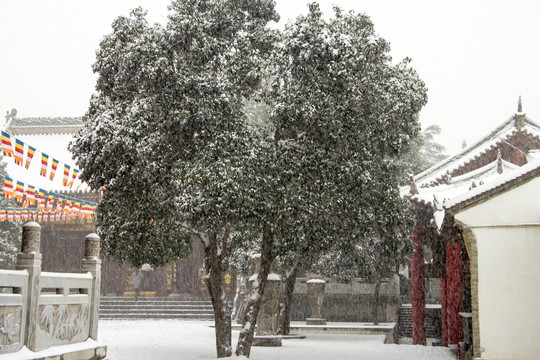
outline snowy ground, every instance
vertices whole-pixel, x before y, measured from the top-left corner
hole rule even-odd
[[[205,321],[159,320],[100,320],[99,325],[98,340],[108,345],[107,359],[111,360],[186,359],[202,359],[207,360],[216,358],[213,322]],[[271,348],[253,347],[250,359],[255,360],[276,360],[281,359],[308,360],[336,359],[345,360],[359,359],[380,360],[456,360],[450,350],[442,347],[430,347],[407,345],[384,345],[384,335],[365,336],[361,335],[308,334],[306,339],[284,339],[282,347]],[[233,331],[233,348],[236,343],[238,332]]]

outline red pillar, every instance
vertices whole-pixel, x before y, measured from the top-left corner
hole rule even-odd
[[[412,240],[414,247],[414,253],[411,259],[411,289],[412,311],[413,344],[418,345],[426,345],[425,312],[425,300],[424,277],[424,259],[422,231],[419,225],[417,224],[414,229]]]
[[[447,313],[447,301],[446,282],[446,278],[442,278],[440,279],[441,285],[441,309],[442,341],[442,345],[444,346],[448,346],[448,336]]]
[[[459,314],[462,310],[463,304],[463,287],[462,272],[461,249],[461,243],[457,241],[448,241],[446,245],[446,294],[447,300],[446,305],[447,333],[448,345],[458,345],[463,338],[462,331],[462,321]]]

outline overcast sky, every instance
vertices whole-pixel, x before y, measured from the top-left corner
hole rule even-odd
[[[366,13],[372,18],[377,32],[391,43],[393,60],[397,62],[408,56],[428,88],[429,102],[419,115],[423,126],[438,124],[442,129],[442,135],[438,140],[447,147],[449,155],[459,150],[464,140],[470,145],[516,112],[518,97],[522,95],[524,112],[533,120],[540,124],[540,0],[464,0],[444,1],[422,0],[320,0],[321,7],[328,16],[332,11],[332,4],[336,4],[346,10]],[[97,79],[91,70],[95,52],[103,36],[111,31],[110,25],[116,16],[128,14],[129,10],[139,5],[148,10],[150,22],[166,22],[168,0],[0,0],[0,111],[3,117],[7,110],[16,108],[20,117],[82,116],[86,110]],[[308,0],[277,0],[277,9],[284,22],[306,12]]]

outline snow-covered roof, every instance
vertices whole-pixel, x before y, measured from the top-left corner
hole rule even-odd
[[[481,197],[487,198],[507,189],[514,187],[531,179],[540,176],[540,159],[534,159],[533,161],[508,173],[501,174],[501,176],[491,178],[490,180],[482,185],[475,188],[470,191],[454,197],[443,206],[449,210],[454,210],[465,207],[469,204],[478,202]]]
[[[14,135],[31,134],[73,134],[83,126],[82,118],[78,117],[44,117],[40,118],[34,117],[32,118],[14,118],[10,119],[6,127],[6,131]]]
[[[474,144],[463,149],[457,154],[446,159],[417,175],[413,179],[418,184],[427,184],[440,181],[446,174],[451,173],[483,155],[488,151],[507,141],[508,138],[520,131],[524,132],[540,140],[540,126],[528,118],[523,112],[518,112],[486,136]]]
[[[455,198],[465,197],[472,193],[473,189],[484,188],[485,184],[495,182],[499,179],[508,174],[512,174],[521,168],[500,158],[496,160],[485,166],[473,171],[454,178],[446,176],[446,183],[434,186],[420,187],[416,187],[417,194],[407,195],[412,201],[429,206],[434,210],[434,216],[438,229],[441,225],[444,218],[444,211],[448,206],[449,203],[453,203]],[[401,189],[403,196],[410,192],[410,185]]]

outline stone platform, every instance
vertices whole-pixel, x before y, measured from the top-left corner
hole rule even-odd
[[[378,335],[385,335],[385,343],[389,344],[393,343],[397,343],[397,323],[381,323],[378,325],[373,325],[373,323],[339,322],[329,322],[325,325],[308,325],[304,322],[299,322],[293,321],[291,324],[291,335],[297,335],[321,333],[334,334]],[[233,330],[240,330],[242,325],[236,324],[232,325]]]

